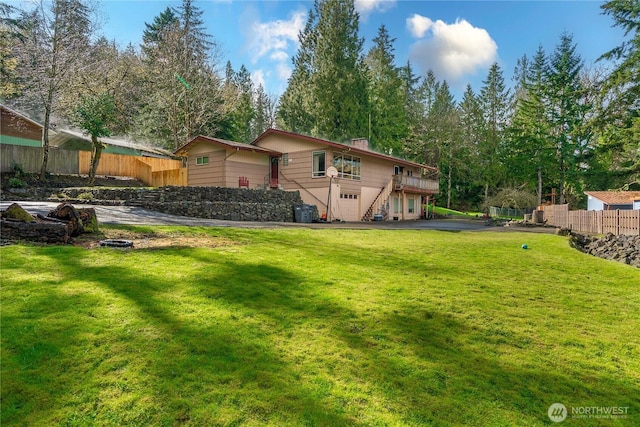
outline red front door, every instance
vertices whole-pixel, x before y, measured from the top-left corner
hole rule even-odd
[[[270,186],[272,188],[278,188],[278,181],[279,173],[278,164],[279,158],[277,157],[271,157]]]

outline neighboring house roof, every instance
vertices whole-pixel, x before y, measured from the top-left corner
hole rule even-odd
[[[216,138],[208,137],[200,135],[194,138],[186,144],[179,148],[174,153],[179,156],[182,153],[187,153],[190,147],[200,142],[205,142],[216,145],[220,145],[231,149],[255,152],[275,156],[281,156],[282,153],[272,150],[250,144],[242,143]]]
[[[119,140],[107,138],[98,138],[102,143],[106,145],[105,152],[111,151],[121,154],[140,155],[150,157],[154,157],[173,158],[174,156],[172,152],[156,147],[152,147],[124,140]],[[50,138],[50,144],[61,148],[73,150],[92,150],[92,144],[90,136],[85,135],[80,132],[69,130],[58,130],[56,134]],[[113,148],[108,151],[109,145]]]
[[[347,150],[351,152],[359,154],[391,161],[399,165],[430,169],[437,172],[437,168],[424,165],[373,151],[356,147],[349,145],[330,141],[305,135],[295,133],[271,128],[265,131],[250,144],[256,144],[266,137],[273,134],[278,135],[292,137],[328,146],[342,150]]]
[[[640,198],[640,191],[587,191],[584,193],[599,200],[608,205],[631,205],[634,199]]]
[[[5,105],[0,103],[0,110],[4,110],[8,112],[12,115],[19,117],[19,118],[28,122],[39,128],[43,129],[43,125],[33,120],[24,114],[17,111],[8,107]]]

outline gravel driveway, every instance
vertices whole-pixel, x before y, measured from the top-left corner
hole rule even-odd
[[[106,224],[137,225],[175,225],[262,228],[300,227],[313,228],[379,229],[424,229],[448,231],[536,231],[553,232],[552,228],[508,227],[486,226],[484,220],[478,219],[446,219],[405,221],[326,223],[261,222],[234,221],[196,218],[166,214],[132,206],[112,206],[75,204],[76,207],[90,207],[95,209],[99,222]],[[38,213],[46,215],[60,203],[57,202],[17,201],[24,209],[34,215]],[[1,201],[0,209],[4,210],[13,202],[9,201]]]

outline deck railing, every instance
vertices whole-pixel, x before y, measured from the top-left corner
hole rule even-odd
[[[439,184],[437,180],[401,175],[394,175],[393,179],[394,181],[394,186],[396,190],[408,189],[415,190],[420,190],[426,193],[439,193]]]

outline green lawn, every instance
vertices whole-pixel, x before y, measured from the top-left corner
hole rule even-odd
[[[130,250],[18,245],[0,248],[2,275],[1,312],[2,426],[217,425],[399,425],[455,425],[502,426],[550,425],[546,409],[556,401],[570,407],[627,407],[628,419],[590,420],[590,425],[640,425],[640,269],[592,257],[570,248],[566,238],[553,235],[504,232],[450,232],[389,230],[181,228],[133,228],[144,233],[159,231],[219,238],[219,244],[201,248],[176,247]],[[571,416],[561,425],[585,425]]]

